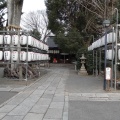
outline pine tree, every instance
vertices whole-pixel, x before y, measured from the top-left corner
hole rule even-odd
[[[0,0],[0,30],[2,30],[4,26],[3,24],[6,22],[6,18],[5,20],[4,16],[6,13],[6,1],[4,0]]]

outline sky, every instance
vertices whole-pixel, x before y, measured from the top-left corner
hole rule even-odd
[[[44,5],[44,0],[24,0],[23,7],[22,11],[26,13],[27,11],[27,13],[31,11],[41,10],[45,10],[46,8],[45,3]]]

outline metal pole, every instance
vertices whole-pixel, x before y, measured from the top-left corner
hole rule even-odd
[[[93,51],[93,76],[94,74],[94,49]]]
[[[116,86],[117,74],[117,55],[118,57],[117,52],[117,43],[118,31],[118,9],[117,8],[113,9],[116,10],[117,14],[116,19],[116,35],[115,48],[115,86],[114,87],[116,91]]]
[[[94,74],[94,48],[93,50],[93,76]],[[93,43],[94,41],[94,35],[92,35],[93,39]]]
[[[104,72],[106,69],[106,64],[107,62],[106,57],[107,45],[107,28],[105,26],[105,50],[104,63]],[[104,79],[103,89],[106,90],[106,74],[105,72]]]
[[[101,49],[100,47],[99,56],[100,54],[99,61],[99,74],[101,71]]]
[[[40,60],[39,62],[39,77],[40,75]]]
[[[28,75],[28,34],[27,37],[27,50],[26,59],[27,57],[26,62],[26,85],[27,87]]]
[[[113,85],[113,73],[114,65],[113,67],[114,55],[114,43],[113,45],[114,40],[113,42],[114,36],[114,28],[113,26],[112,39],[112,60],[111,64],[112,68],[111,75],[111,89]]]
[[[65,54],[64,56],[64,65],[65,63]]]
[[[97,50],[96,53],[96,77],[97,75],[97,68],[98,70],[97,65]]]

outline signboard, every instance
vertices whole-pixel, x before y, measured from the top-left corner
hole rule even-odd
[[[111,80],[111,68],[110,67],[106,67],[106,72],[105,70],[106,75],[106,77],[105,75],[106,80]]]

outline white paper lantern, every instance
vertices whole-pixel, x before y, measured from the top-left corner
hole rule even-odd
[[[30,36],[28,36],[28,45],[33,46],[34,38]]]
[[[36,53],[32,52],[32,60],[35,61],[35,54]]]
[[[43,60],[43,54],[41,54],[41,60]]]
[[[32,56],[31,52],[28,52],[28,56],[27,61],[32,61]]]
[[[111,33],[107,34],[107,44],[110,43],[110,36],[111,38],[110,34]]]
[[[48,45],[44,44],[44,50],[48,51]]]
[[[91,51],[91,44],[88,48],[88,51]],[[48,53],[49,53],[49,52],[48,51]]]
[[[90,51],[90,47],[88,47],[88,51]]]
[[[46,54],[46,60],[49,60],[49,56],[50,55]]]
[[[43,54],[43,60],[45,60],[45,54]]]
[[[41,60],[43,60],[43,54],[41,54]]]
[[[89,47],[90,51],[93,50],[92,45]]]
[[[3,35],[0,35],[0,44],[3,44]]]
[[[34,61],[34,52],[30,52],[31,56],[31,61]]]
[[[42,60],[42,56],[40,52],[39,55],[39,60]]]
[[[11,55],[10,51],[4,51],[4,60],[10,60]]]
[[[4,38],[4,44],[11,44],[11,36],[9,35],[5,35]]]
[[[22,61],[26,61],[26,59],[27,53],[25,51],[21,51],[20,54],[20,60]]]
[[[101,39],[98,40],[99,47],[101,47]]]
[[[23,35],[21,36],[20,37],[20,44],[22,45],[26,45],[27,43],[27,36]]]
[[[37,60],[39,60],[39,53],[37,53]]]
[[[43,43],[41,41],[40,46],[41,46],[41,50],[43,50]]]
[[[100,38],[99,40],[100,48],[102,45],[102,38]]]
[[[115,33],[111,32],[110,34],[109,32],[109,36],[110,40],[109,38],[109,43],[115,42]]]
[[[120,48],[118,51],[118,58],[120,61]]]
[[[18,59],[18,51],[13,51],[11,57],[11,58],[13,61],[17,61]]]
[[[39,59],[39,53],[35,53],[37,54],[37,62]]]
[[[108,52],[109,58],[107,59],[111,60],[114,59],[114,53],[115,55],[114,50],[110,49],[112,50],[109,50],[109,54]],[[113,58],[112,59],[112,57],[113,57]]]
[[[17,35],[13,35],[12,38],[12,44],[14,45],[18,45],[19,40],[19,36]]]
[[[34,39],[34,47],[37,47],[37,41],[38,40]]]
[[[96,48],[100,47],[99,46],[99,41],[97,39],[96,44]]]
[[[39,49],[41,49],[41,42],[39,40]]]
[[[44,44],[44,50],[48,49],[46,48],[46,44]]]
[[[4,59],[3,58],[3,51],[0,51],[0,60]]]
[[[92,43],[92,47],[94,50],[95,46],[95,43]]]
[[[47,52],[49,48],[47,44],[46,46],[46,50]]]
[[[106,59],[109,59],[109,50],[107,50],[106,53]]]
[[[34,51],[34,55],[33,53],[34,57],[33,61],[36,61],[36,53]]]
[[[45,44],[43,42],[43,50],[45,50]]]
[[[35,53],[35,61],[37,61],[37,53]]]
[[[37,39],[37,48],[39,48],[39,41]]]
[[[101,46],[105,45],[105,37],[104,35],[101,39]]]

